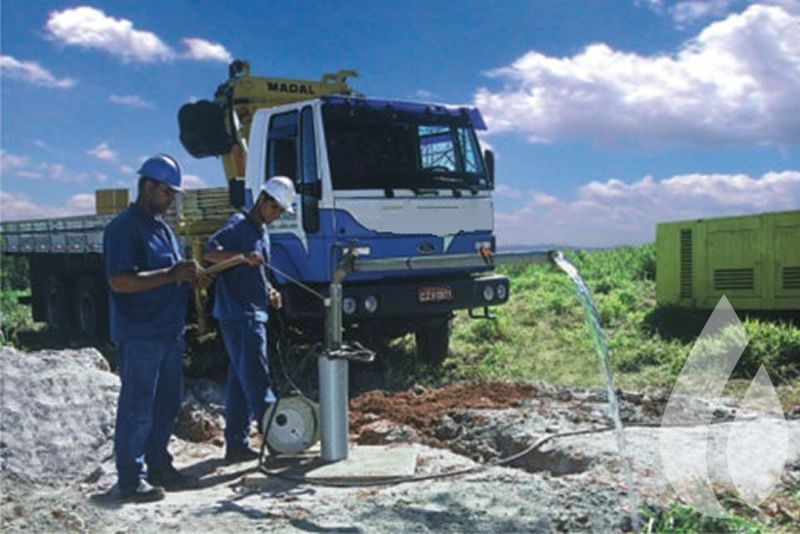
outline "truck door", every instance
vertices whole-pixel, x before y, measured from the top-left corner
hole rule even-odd
[[[301,111],[295,110],[273,115],[270,120],[267,153],[267,178],[279,175],[286,176],[293,180],[300,199],[299,216],[302,222],[302,227],[306,234],[316,233],[319,229],[319,205],[320,187],[317,172],[317,161],[314,135],[313,112],[311,106],[305,106]]]

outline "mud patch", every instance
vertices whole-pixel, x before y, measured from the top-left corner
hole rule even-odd
[[[425,444],[441,448],[447,447],[448,432],[459,433],[456,427],[443,433],[440,422],[443,416],[449,416],[465,410],[490,409],[503,409],[519,405],[521,401],[533,397],[537,391],[535,386],[527,384],[514,384],[498,382],[464,382],[433,390],[417,386],[408,390],[391,394],[383,391],[372,391],[351,399],[349,416],[351,432],[361,436],[363,428],[380,420],[385,420],[411,427],[417,431]]]

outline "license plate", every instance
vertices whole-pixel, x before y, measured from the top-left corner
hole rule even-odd
[[[427,286],[418,288],[418,301],[421,303],[450,301],[453,300],[453,295],[452,288],[448,286]]]

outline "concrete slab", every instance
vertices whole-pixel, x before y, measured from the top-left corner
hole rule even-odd
[[[291,477],[302,477],[310,481],[360,481],[371,482],[415,475],[418,452],[414,448],[406,445],[372,446],[355,446],[351,445],[347,459],[332,463],[323,462],[318,448],[314,448],[301,454],[272,457],[265,461],[264,468],[269,473]],[[258,485],[257,477],[249,477],[244,483],[249,486]]]

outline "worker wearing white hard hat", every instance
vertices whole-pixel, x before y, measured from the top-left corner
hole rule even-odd
[[[264,183],[261,188],[261,191],[270,197],[276,202],[289,214],[295,214],[292,205],[296,194],[293,182],[288,178],[284,176],[275,176]]]
[[[267,323],[269,307],[279,309],[282,304],[281,294],[271,286],[265,266],[270,256],[270,243],[267,225],[285,213],[294,214],[292,204],[296,194],[292,179],[278,175],[264,183],[252,209],[233,214],[218,231],[208,239],[204,258],[211,263],[227,261],[238,256],[244,258],[244,263],[222,272],[216,283],[213,316],[218,320],[230,362],[225,389],[225,459],[230,463],[255,460],[259,454],[250,448],[249,435],[251,421],[255,420],[260,425],[267,409],[277,401],[269,374],[267,348]]]

